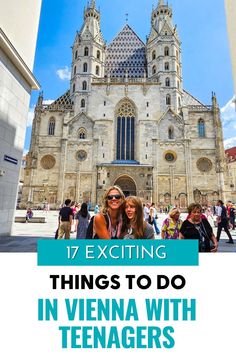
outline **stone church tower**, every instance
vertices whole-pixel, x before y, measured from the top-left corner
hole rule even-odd
[[[93,0],[84,11],[84,19],[82,27],[76,34],[72,50],[71,82],[67,92],[49,105],[43,104],[43,98],[40,94],[35,111],[30,150],[27,157],[26,175],[23,191],[22,204],[40,205],[46,199],[54,207],[58,207],[66,197],[79,202],[88,200],[93,204],[98,203],[106,188],[117,183],[127,195],[132,194],[139,196],[144,201],[154,201],[160,205],[175,204],[185,209],[189,202],[213,203],[219,198],[226,198],[228,189],[220,113],[215,94],[212,95],[212,105],[208,106],[200,102],[183,88],[181,43],[176,28],[173,23],[171,7],[164,1],[160,0],[151,15],[151,29],[145,44],[127,23],[110,44],[106,45],[100,29],[100,14]]]

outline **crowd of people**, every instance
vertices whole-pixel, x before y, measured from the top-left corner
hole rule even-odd
[[[130,196],[126,197],[119,186],[111,186],[104,194],[101,206],[96,205],[94,209],[94,215],[91,217],[89,210],[88,203],[76,204],[69,199],[65,200],[65,204],[61,207],[58,220],[59,222],[57,233],[57,239],[69,239],[71,232],[75,232],[77,239],[91,238],[108,239],[155,239],[159,233],[162,239],[194,239],[198,240],[199,246],[199,252],[216,252],[222,229],[225,231],[229,238],[228,243],[234,243],[232,236],[229,230],[231,228],[235,229],[235,209],[232,203],[228,202],[226,207],[220,199],[215,208],[210,207],[203,209],[201,205],[197,203],[190,204],[188,208],[188,214],[186,220],[182,220],[180,209],[176,206],[168,206],[167,210],[168,214],[163,223],[161,228],[159,228],[157,210],[154,203],[147,203],[143,205],[141,199],[135,196]],[[212,225],[215,221],[217,224],[217,234],[215,237]]]

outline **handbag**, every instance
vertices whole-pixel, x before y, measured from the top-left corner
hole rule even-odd
[[[210,245],[210,250],[214,249],[215,247],[212,242],[212,241],[207,233],[206,229],[202,221],[201,221],[199,229],[194,223],[195,230],[196,229],[198,232],[200,237],[199,240],[199,251],[202,252],[206,252],[205,238],[206,239],[209,241]]]
[[[151,225],[153,225],[154,222],[152,217],[149,215],[148,219],[148,223]]]

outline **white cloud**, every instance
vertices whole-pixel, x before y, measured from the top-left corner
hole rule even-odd
[[[225,140],[224,141],[224,145],[225,149],[226,149],[236,146],[236,136]]]
[[[43,104],[49,105],[53,103],[55,101],[53,100],[49,100],[51,99],[47,100],[43,100]]]
[[[226,149],[231,147],[236,146],[236,114],[235,97],[234,97],[228,101],[225,105],[225,106],[221,108],[221,117],[224,135],[224,145]]]
[[[232,99],[227,102],[225,106],[221,108],[221,114],[222,122],[224,127],[231,123],[235,124],[236,120],[236,110],[235,101],[235,97],[232,98]]]
[[[28,113],[27,126],[27,127],[31,127],[32,125],[33,120],[34,116],[35,105],[31,107],[30,108]]]
[[[64,68],[60,69],[57,70],[56,73],[61,80],[70,80],[71,76],[71,73],[68,67],[66,65]]]
[[[23,156],[26,156],[28,154],[29,150],[30,149],[24,149],[23,152]]]

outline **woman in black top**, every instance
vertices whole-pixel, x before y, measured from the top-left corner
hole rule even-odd
[[[216,238],[213,233],[213,230],[207,219],[201,219],[202,209],[200,204],[193,203],[189,205],[188,210],[189,215],[188,219],[184,221],[180,229],[179,238],[182,239],[195,239],[199,240],[199,252],[217,252],[218,244]],[[211,243],[212,242],[213,246],[211,249]]]

